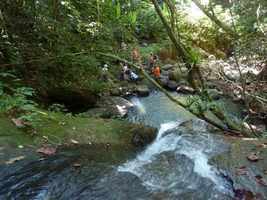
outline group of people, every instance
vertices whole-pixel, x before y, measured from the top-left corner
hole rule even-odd
[[[148,58],[147,65],[147,67],[149,71],[156,79],[160,77],[161,73],[161,70],[159,64],[159,60],[157,55],[155,55],[151,52]],[[139,80],[139,76],[132,70],[130,69],[126,63],[120,63],[121,67],[120,80],[132,81],[135,82]],[[139,52],[137,48],[134,48],[132,51],[131,58],[132,56],[132,62],[142,66],[141,61],[141,57]],[[107,77],[108,71],[108,66],[106,63],[103,68],[102,66],[102,77],[105,81],[109,78]]]

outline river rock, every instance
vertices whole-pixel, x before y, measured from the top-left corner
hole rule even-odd
[[[267,140],[263,139],[241,138],[228,137],[224,140],[230,145],[229,150],[215,157],[211,161],[211,163],[215,164],[218,168],[224,172],[227,177],[233,182],[234,191],[235,189],[237,199],[247,199],[251,197],[250,199],[267,199],[267,149]],[[249,159],[254,153],[258,157],[257,161],[253,162]]]
[[[136,92],[138,96],[143,97],[149,96],[150,91],[148,87],[149,86],[144,85],[140,85],[136,87],[136,91],[134,92]]]
[[[159,81],[159,84],[163,87],[167,87],[168,83],[168,77],[167,76],[163,76],[161,75],[158,81]]]
[[[174,68],[174,65],[170,64],[167,64],[163,66],[162,65],[161,69],[167,71]]]
[[[220,91],[216,89],[208,89],[208,92],[210,96],[213,100],[217,100],[221,99],[222,95],[223,97],[223,92]]]
[[[127,100],[121,97],[102,97],[97,104],[97,107],[89,110],[85,113],[84,114],[85,116],[89,117],[93,117],[112,118],[123,118],[127,115],[128,111],[132,106],[133,108],[133,104]]]
[[[167,87],[166,85],[167,89],[169,89],[171,91],[176,91],[177,87],[178,87],[178,83],[175,81],[169,80],[167,83]]]
[[[169,74],[169,71],[162,70],[161,73],[162,76],[167,76],[168,78]]]
[[[177,87],[176,91],[179,93],[190,94],[194,94],[195,92],[195,90],[193,88],[188,86],[183,85],[178,87]]]
[[[135,127],[130,130],[129,130],[132,134],[132,138],[131,142],[134,146],[139,147],[143,147],[148,144],[152,142],[156,137],[157,133],[157,129],[156,128],[140,125]]]
[[[181,73],[178,69],[174,69],[176,70],[170,71],[168,76],[170,80],[178,82],[181,80]]]

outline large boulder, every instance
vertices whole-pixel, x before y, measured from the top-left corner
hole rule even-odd
[[[237,199],[267,199],[267,158],[267,140],[265,139],[239,138],[231,137],[226,137],[225,142],[229,144],[229,150],[219,155],[214,157],[211,161],[211,163],[216,165],[217,168],[223,171],[225,175],[232,181],[234,189]]]
[[[178,83],[176,81],[172,81],[170,79],[167,83],[167,87],[165,87],[171,91],[176,91],[177,87],[178,87]]]
[[[223,92],[220,91],[216,89],[208,89],[208,92],[210,96],[213,100],[217,100],[221,99],[222,95],[223,97]]]
[[[159,84],[163,87],[167,87],[168,83],[169,80],[167,76],[162,76],[162,74],[158,80]]]
[[[118,148],[122,149],[142,147],[152,142],[157,137],[157,129],[155,128],[140,124],[131,123],[125,120],[117,119],[90,118],[81,116],[66,115],[62,113],[47,113],[51,118],[44,116],[38,123],[38,125],[35,130],[29,130],[19,129],[14,125],[10,119],[0,115],[0,135],[4,135],[6,137],[0,137],[0,146],[7,146],[9,145],[14,147],[21,146],[39,146],[48,141],[52,144],[80,145],[104,144],[108,147]],[[30,131],[33,131],[32,136]],[[52,116],[54,120],[51,120]]]
[[[162,76],[166,76],[169,77],[169,71],[162,70],[161,73]]]
[[[85,116],[89,117],[93,117],[112,118],[123,118],[127,116],[128,111],[133,105],[131,102],[121,97],[102,97],[98,102],[96,107],[92,109],[90,109],[86,112],[84,114]]]
[[[140,85],[136,87],[135,91],[139,97],[144,97],[149,96],[150,91],[148,87],[149,86],[144,85]]]
[[[179,82],[180,81],[182,76],[180,70],[179,69],[175,69],[175,70],[170,71],[168,75],[169,79],[173,81]]]
[[[167,64],[163,66],[162,65],[161,69],[166,71],[170,70],[174,68],[174,65],[170,64]]]
[[[143,147],[148,144],[152,142],[156,137],[157,130],[155,128],[143,126],[144,125],[140,125],[135,127],[130,130],[132,134],[132,137],[131,142],[134,146],[139,147]]]

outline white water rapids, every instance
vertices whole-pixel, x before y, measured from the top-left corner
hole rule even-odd
[[[194,134],[188,134],[184,132],[179,132],[181,128],[179,126],[184,120],[178,120],[160,124],[160,126],[157,137],[154,142],[150,145],[142,152],[138,154],[136,158],[130,160],[118,167],[118,172],[127,172],[136,175],[143,183],[143,185],[152,190],[168,190],[179,187],[179,185],[185,185],[186,179],[191,179],[190,183],[186,185],[187,189],[197,189],[194,181],[196,177],[196,182],[201,182],[198,177],[204,180],[209,180],[220,193],[230,193],[229,188],[224,179],[221,177],[216,169],[208,163],[209,159],[216,152],[215,148],[221,145],[220,141],[214,140],[207,132],[205,123],[195,119],[193,124]],[[133,104],[137,106],[137,110],[146,110],[146,108],[139,100],[134,99]],[[185,161],[180,159],[180,158],[185,159]],[[169,117],[166,116],[164,119]]]

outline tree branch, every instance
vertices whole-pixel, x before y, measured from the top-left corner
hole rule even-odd
[[[135,68],[136,69],[149,81],[158,89],[166,95],[170,100],[176,104],[189,112],[196,117],[204,121],[225,132],[234,133],[232,134],[238,135],[251,136],[251,134],[249,132],[245,131],[230,129],[227,123],[227,126],[220,124],[209,118],[203,113],[197,113],[193,111],[185,104],[180,101],[174,97],[167,91],[145,71],[142,67],[135,64],[119,57],[111,54],[101,53],[99,52],[98,54],[102,56],[108,57],[125,63]]]
[[[216,16],[217,15],[215,15],[211,13],[197,0],[192,0],[196,5],[207,17],[217,25],[232,36],[236,38],[238,38],[239,37],[237,33],[230,27],[226,24],[219,20]]]

